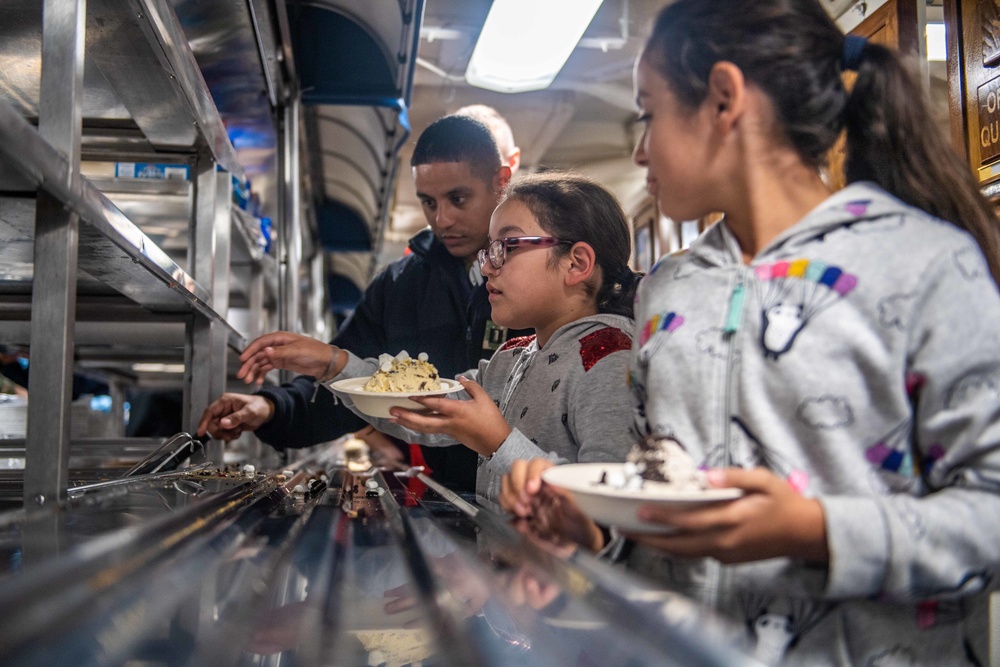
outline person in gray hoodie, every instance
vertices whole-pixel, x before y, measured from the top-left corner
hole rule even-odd
[[[673,588],[688,593],[744,623],[762,662],[801,665],[984,665],[988,632],[987,596],[996,587],[1000,553],[1000,297],[997,290],[997,222],[967,168],[931,126],[920,94],[893,51],[839,31],[817,0],[679,0],[662,10],[636,68],[636,89],[643,131],[634,154],[663,213],[676,220],[696,219],[719,210],[725,217],[683,253],[662,258],[639,285],[631,373],[642,433],[679,441],[706,472],[710,486],[740,488],[741,498],[685,511],[654,504],[639,507],[639,519],[673,527],[673,534],[632,536],[664,557],[644,564]],[[832,194],[820,173],[826,156],[843,128],[847,135],[846,188]],[[844,69],[859,74],[851,92],[841,82]],[[519,485],[545,498],[532,479]]]
[[[616,199],[605,188],[580,176],[549,172],[523,177],[512,183],[490,221],[490,242],[478,255],[480,269],[486,278],[493,322],[513,329],[533,329],[536,334],[509,340],[489,359],[462,376],[462,398],[414,398],[433,414],[394,408],[393,419],[378,419],[357,412],[380,430],[410,442],[436,446],[463,444],[480,454],[476,493],[491,501],[499,498],[501,479],[515,459],[543,457],[554,463],[616,461],[622,458],[636,438],[627,381],[628,356],[631,348],[633,299],[638,276],[630,270],[630,227]],[[328,386],[342,379],[369,376],[378,369],[378,359],[361,359],[336,347],[280,331],[257,339],[244,351],[239,376],[252,379],[279,366],[300,372],[327,368]],[[349,395],[340,398],[353,409]]]

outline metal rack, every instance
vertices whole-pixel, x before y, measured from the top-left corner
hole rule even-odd
[[[242,350],[248,337],[272,327],[283,300],[278,285],[278,264],[256,244],[257,220],[233,204],[233,180],[246,181],[241,163],[173,7],[167,0],[12,0],[0,10],[0,210],[0,341],[30,346],[31,361],[24,478],[25,505],[65,498],[68,484],[70,380],[76,363],[83,361],[110,369],[146,358],[183,362],[184,422],[189,429],[208,403],[225,390],[230,351]],[[169,163],[187,167],[191,180],[135,181],[84,175],[84,161]],[[298,162],[297,135],[284,134],[286,161]],[[300,234],[299,211],[282,212],[282,220]],[[209,443],[207,458],[222,462],[222,442]],[[273,82],[281,73],[275,58],[268,59],[266,78]],[[231,316],[231,304],[247,311],[239,329]],[[257,35],[270,26],[268,15],[254,16]],[[275,125],[278,111],[266,103],[259,110]],[[299,184],[287,178],[284,187],[296,192]],[[297,117],[289,116],[284,125],[297,126]]]

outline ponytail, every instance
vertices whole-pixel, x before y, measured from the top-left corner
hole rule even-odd
[[[968,165],[952,149],[938,130],[925,120],[931,116],[927,104],[912,76],[896,54],[881,45],[867,43],[858,65],[858,76],[843,113],[847,138],[846,179],[848,183],[864,180],[872,181],[903,201],[967,231],[975,238],[985,256],[995,282],[1000,283],[1000,232],[997,219],[990,205],[982,195]]]
[[[596,297],[596,304],[600,313],[624,316],[630,318],[634,318],[634,304],[638,283],[642,276],[626,266],[617,276],[604,276],[599,290]]]
[[[903,201],[967,231],[978,241],[995,281],[1000,285],[1000,232],[995,214],[981,193],[968,165],[926,119],[931,117],[922,90],[893,51],[855,36],[845,36],[817,0],[675,0],[660,11],[642,55],[668,82],[673,93],[692,110],[705,98],[709,75],[715,62],[734,62],[748,80],[767,94],[776,112],[776,123],[805,164],[820,168],[843,128],[847,131],[846,182],[870,180]],[[859,75],[851,93],[845,90],[841,76],[844,69],[856,69]]]

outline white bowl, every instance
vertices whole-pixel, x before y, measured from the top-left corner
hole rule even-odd
[[[364,414],[374,417],[386,418],[391,417],[389,410],[394,407],[404,408],[414,410],[427,410],[424,406],[408,399],[411,397],[442,396],[460,391],[464,388],[457,380],[438,379],[442,389],[417,392],[376,392],[366,391],[362,388],[369,378],[365,377],[347,379],[334,382],[330,386],[336,393],[350,396],[356,408]]]
[[[622,470],[623,463],[579,463],[555,466],[542,472],[542,479],[548,484],[569,491],[582,511],[591,518],[601,524],[616,527],[626,532],[667,534],[674,530],[670,525],[640,521],[636,515],[638,508],[647,504],[691,507],[739,498],[743,494],[743,490],[732,488],[715,488],[700,490],[679,490],[666,483],[646,481],[642,489],[637,490],[619,489],[599,483],[603,474]]]

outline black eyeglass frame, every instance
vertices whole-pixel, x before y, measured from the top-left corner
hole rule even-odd
[[[520,237],[509,237],[490,241],[487,247],[479,250],[477,257],[480,269],[485,268],[487,258],[493,269],[498,270],[504,265],[508,248],[524,245],[536,248],[545,248],[565,244],[573,245],[574,242],[547,236],[524,236]]]

